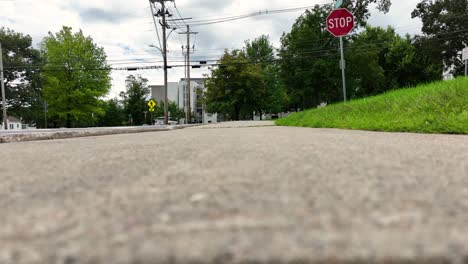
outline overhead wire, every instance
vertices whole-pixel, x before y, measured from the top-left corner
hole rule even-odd
[[[175,8],[177,13],[179,16],[179,17],[184,24],[186,26],[187,26],[187,22],[186,24],[185,20],[181,14],[177,6],[175,1],[173,2],[174,8]]]
[[[155,3],[151,3],[150,1],[150,5],[151,13],[152,17],[155,28],[156,33],[158,41],[159,47],[159,49],[162,53],[162,45],[156,20],[156,16],[155,12],[157,8]]]
[[[434,41],[449,40],[457,38],[458,36],[446,38],[439,38],[443,36],[456,34],[463,33],[468,33],[468,28],[466,29],[459,30],[452,32],[442,33],[432,37],[437,39],[431,39],[428,41]],[[155,62],[151,60],[160,58],[154,58],[150,57],[148,58],[137,58],[117,60],[108,60],[108,62],[123,62],[132,61],[127,64],[133,63],[137,60],[148,60],[142,63],[146,63],[149,59],[151,62]],[[357,45],[351,46],[354,48],[362,48],[369,47],[377,45],[384,45],[390,42],[391,41],[373,42],[366,44]],[[210,61],[207,57],[215,57],[219,58],[224,54],[213,54],[209,55],[195,55],[194,58],[199,57],[203,60]],[[320,53],[320,52],[335,51],[337,47],[332,48],[328,49],[321,48],[317,49],[309,50],[309,52]],[[317,43],[323,40],[333,40],[333,38],[326,38],[318,40],[299,42],[299,44],[312,44]],[[182,59],[185,57],[179,56],[171,56],[170,59],[178,59],[178,58]],[[276,50],[280,50],[277,47]],[[211,49],[214,50],[219,50],[217,49]],[[346,47],[346,49],[350,47]],[[230,49],[223,49],[226,50]]]
[[[338,53],[332,53],[332,51],[336,51],[336,47],[332,49],[326,49],[311,51],[289,54],[283,54],[284,57],[277,58],[270,60],[265,60],[251,61],[239,63],[219,63],[220,59],[214,60],[204,60],[207,62],[215,62],[215,63],[204,65],[195,65],[202,67],[225,66],[234,65],[274,63],[290,60],[318,58],[329,56],[338,56]],[[111,66],[102,68],[74,69],[63,69],[64,65],[42,65],[20,66],[15,66],[5,65],[4,70],[27,69],[37,69],[45,71],[82,71],[105,70],[131,70],[135,68],[138,69],[162,69],[162,65],[133,66],[125,67],[111,67]],[[379,51],[385,49],[386,46],[369,47],[368,45],[359,45],[357,46],[353,46],[345,47],[345,49],[354,49],[354,54],[358,54],[371,51]],[[443,41],[463,37],[463,36],[458,35],[449,37],[431,39],[418,42],[418,44],[426,44],[439,41]],[[175,64],[169,67],[185,67],[185,64]],[[139,64],[157,63],[156,61],[141,63]],[[171,63],[183,63],[183,61],[171,61]],[[114,65],[124,65],[123,63],[121,64],[111,64]],[[158,63],[162,63],[162,61],[158,61]]]
[[[222,23],[243,19],[248,18],[265,15],[282,13],[295,12],[304,10],[312,8],[316,6],[317,5],[323,5],[330,4],[333,2],[326,2],[326,3],[297,7],[292,8],[288,8],[269,10],[262,10],[255,12],[239,15],[221,18],[214,19],[196,20],[190,21],[190,25],[195,27],[214,24]]]

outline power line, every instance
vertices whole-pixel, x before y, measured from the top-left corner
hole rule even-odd
[[[215,24],[228,22],[253,17],[266,15],[284,13],[295,12],[304,10],[309,9],[314,7],[319,4],[315,4],[317,5],[302,6],[300,7],[288,8],[269,10],[262,10],[255,12],[239,15],[227,17],[223,17],[215,19],[195,20],[189,24],[192,26],[196,26],[194,27],[201,26]],[[328,2],[324,3],[318,5],[323,5],[332,4],[332,2]]]
[[[448,41],[460,38],[464,38],[464,34],[459,33],[468,33],[468,28],[450,32],[442,33],[437,35],[431,36],[427,39],[423,41],[416,41],[417,44],[426,44],[443,41]],[[109,63],[109,65],[141,64],[158,63],[164,62],[155,57],[153,58],[139,58],[118,60],[114,63]],[[26,66],[22,65],[4,65],[4,70],[38,69],[46,67],[57,68],[68,66],[64,64],[47,64],[43,65],[30,65]],[[382,46],[376,48],[382,49],[387,47],[387,45],[393,42],[393,40],[387,40],[385,41],[365,43],[357,45],[350,45],[344,49],[364,49],[375,46]],[[282,56],[294,56],[311,55],[316,54],[336,51],[337,47],[331,47],[329,48],[322,48],[314,49],[303,52],[298,52],[287,54],[282,54]],[[203,58],[199,61],[215,62],[221,59],[207,59],[207,57],[198,56]],[[168,61],[175,64],[184,61],[178,60]],[[78,63],[83,62],[80,60],[72,60],[71,63]],[[218,55],[212,55],[212,57],[222,57],[223,53]],[[117,68],[105,67],[101,69],[119,69]],[[91,67],[90,69],[77,69],[80,70],[89,70],[95,69]],[[182,58],[174,55],[173,59]],[[67,69],[57,69],[63,71]],[[452,36],[454,34],[458,35]],[[141,61],[134,61],[139,60]]]
[[[155,17],[156,11],[156,7],[155,2],[153,2],[149,1],[150,6],[151,10],[151,14],[155,28],[156,33],[158,41],[159,46],[159,50],[162,51],[162,47],[161,40],[159,34],[159,32],[156,20],[156,15]]]
[[[456,32],[444,33],[440,34],[425,41],[424,42],[432,42],[443,41],[447,40],[456,39],[463,36],[454,36],[450,37],[440,38],[441,36],[452,35],[454,34],[468,32],[468,28],[463,30],[455,31]],[[390,43],[394,40],[387,40],[385,41],[365,43],[358,45],[354,45],[346,47],[345,49],[349,49],[364,48],[370,47],[378,45],[385,45]],[[329,48],[323,48],[313,49],[306,52],[301,53],[297,53],[291,54],[292,56],[296,55],[301,56],[299,55],[318,53],[334,51],[336,50],[336,47],[331,47]],[[207,59],[204,57],[206,59],[202,59],[200,60],[207,61],[216,61],[219,59],[212,59],[214,60]],[[211,55],[214,57],[218,57],[218,58],[222,56],[222,54],[218,55]],[[183,57],[172,57],[174,59],[181,58]],[[170,61],[173,62],[183,62],[181,61]],[[333,38],[329,38],[329,40],[333,40]],[[141,62],[144,63],[151,63],[149,62]],[[418,43],[422,43],[423,42],[418,42]],[[304,42],[302,43],[306,43],[308,42]]]
[[[337,51],[337,47],[333,49],[327,49],[289,54],[284,54],[288,57],[277,58],[272,60],[251,61],[240,63],[219,63],[220,59],[214,60],[202,60],[208,62],[217,62],[212,64],[202,65],[196,65],[202,67],[225,66],[233,65],[254,64],[271,63],[280,62],[289,60],[304,59],[318,58],[330,56],[339,56],[331,51]],[[160,65],[143,66],[115,67],[108,67],[77,69],[63,69],[64,65],[35,65],[33,66],[5,66],[4,70],[38,69],[42,71],[83,71],[106,70],[113,70],[117,71],[124,70],[128,71],[139,70],[161,69],[165,68]],[[380,51],[388,47],[385,46],[368,48],[369,43],[365,45],[349,46],[344,49],[355,49],[354,55],[371,51]],[[416,42],[419,44],[429,44],[433,42],[449,40],[464,37],[459,35],[450,37],[429,39],[429,40]],[[169,66],[169,68],[184,67],[186,65],[179,64]],[[173,61],[170,63],[182,63],[182,61]],[[380,42],[380,44],[390,44],[390,42]],[[62,67],[62,69],[58,68]]]
[[[186,26],[187,26],[187,22],[186,24],[185,20],[181,14],[178,8],[177,7],[176,2],[175,4],[175,0],[173,3],[174,7],[176,10],[176,11],[179,16],[179,17],[184,24]]]

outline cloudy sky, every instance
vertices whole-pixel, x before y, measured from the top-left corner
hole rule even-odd
[[[67,0],[0,0],[0,25],[32,36],[36,46],[48,32],[58,32],[63,25],[71,26],[74,30],[82,29],[86,35],[91,35],[97,44],[105,48],[110,66],[117,67],[152,65],[161,64],[162,57],[158,51],[149,45],[157,45],[157,37],[147,0],[79,0],[75,1]],[[241,48],[245,40],[254,38],[263,34],[269,35],[275,46],[279,47],[279,39],[283,32],[288,32],[295,20],[303,11],[267,15],[224,23],[192,28],[199,34],[192,37],[191,45],[195,45],[194,60],[206,60],[219,58],[224,49]],[[200,20],[239,15],[261,11],[307,6],[328,2],[330,0],[299,0],[291,1],[269,0],[176,0],[175,3],[182,16]],[[390,25],[396,28],[398,33],[419,33],[421,26],[420,21],[412,19],[410,14],[420,0],[394,0],[390,13],[384,15],[374,11],[369,23],[375,26],[385,26]],[[130,73],[139,74],[149,79],[151,84],[161,84],[163,80],[163,70],[144,70],[139,72],[116,71],[112,72],[113,86],[110,97],[114,97],[124,90],[124,79]],[[170,35],[169,48],[169,61],[173,64],[184,64],[180,46],[185,45],[186,37],[175,32]],[[177,81],[185,76],[182,67],[169,70],[169,81]],[[205,73],[203,69],[193,69],[191,77],[200,77]],[[175,12],[174,4],[168,2],[168,6]]]

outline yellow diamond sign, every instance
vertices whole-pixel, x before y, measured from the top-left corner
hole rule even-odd
[[[150,112],[154,112],[155,110],[155,106],[156,108],[157,104],[152,98],[148,103],[149,109]]]

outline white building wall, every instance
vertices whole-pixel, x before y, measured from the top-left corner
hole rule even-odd
[[[197,91],[199,90],[206,91],[206,88],[204,86],[204,79],[199,78],[191,79],[190,86],[190,98],[191,102],[190,103],[192,112],[196,112],[198,110],[197,107],[198,100],[197,99]],[[181,79],[178,86],[179,96],[179,108],[186,110],[186,88],[187,83],[186,79]],[[211,123],[217,123],[218,117],[217,119],[217,114],[213,114],[207,113],[203,109],[199,120],[206,124]]]
[[[178,84],[179,108],[184,108],[185,111],[186,109],[186,90],[187,82],[185,79],[181,79],[179,83]],[[190,93],[191,107],[192,111],[195,109],[196,105],[196,89],[199,87],[203,87],[203,82],[201,81],[196,81],[197,79],[195,80],[191,80],[190,84]]]
[[[11,131],[17,131],[22,130],[22,123],[18,122],[9,122],[7,121],[8,130]],[[4,130],[4,125],[2,121],[0,130]]]
[[[164,102],[164,85],[153,85],[149,86],[151,89],[151,98],[155,99],[158,103],[159,104],[160,102]],[[168,100],[174,102],[178,104],[179,95],[178,84],[177,82],[168,82]]]
[[[203,122],[204,124],[217,123],[218,121],[218,116],[217,114],[213,114],[204,112],[203,115]]]

